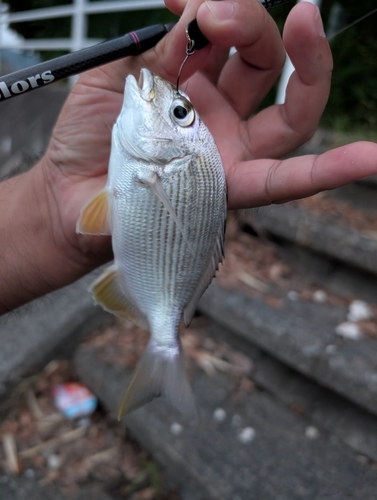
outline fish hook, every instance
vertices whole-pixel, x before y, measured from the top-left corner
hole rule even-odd
[[[188,30],[188,28],[186,28],[186,35],[187,39],[186,50],[186,55],[181,65],[178,73],[176,85],[176,90],[178,94],[179,92],[179,82],[182,70],[189,57],[194,54],[195,50],[195,42],[190,36]]]

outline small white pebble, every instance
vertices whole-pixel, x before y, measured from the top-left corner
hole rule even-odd
[[[232,425],[235,427],[240,427],[241,423],[241,417],[237,414],[232,417]]]
[[[369,459],[367,459],[369,458],[363,455],[358,455],[357,454],[356,459],[359,463],[366,464],[370,463]]]
[[[308,426],[305,430],[305,436],[309,439],[313,439],[311,440],[317,439],[320,435],[319,430],[316,428],[312,426]]]
[[[362,338],[362,332],[359,326],[356,324],[352,322],[344,322],[340,324],[335,328],[336,335],[337,334],[344,338],[356,340]]]
[[[47,462],[48,468],[53,469],[57,469],[61,466],[62,462],[62,458],[58,455],[54,454],[52,454],[47,457]]]
[[[247,444],[249,443],[255,438],[256,432],[252,427],[247,427],[245,428],[240,430],[238,434],[238,440],[243,444]]]
[[[373,316],[372,310],[366,302],[359,300],[354,300],[349,306],[349,311],[347,317],[348,321],[359,321],[371,319]]]
[[[287,293],[288,300],[295,301],[299,300],[299,293],[296,291],[292,290]]]
[[[78,419],[76,423],[77,427],[83,428],[87,428],[90,427],[91,423],[91,421],[90,417],[83,417],[79,419]]]
[[[374,384],[377,383],[377,373],[365,373],[365,375],[364,375],[367,381]]]
[[[222,408],[216,408],[213,414],[213,418],[218,422],[224,422],[227,416],[227,415],[226,411]]]
[[[316,290],[313,294],[313,300],[318,303],[324,303],[327,301],[328,297],[327,293],[325,291],[321,290]]]
[[[331,344],[326,346],[325,351],[326,354],[331,355],[336,353],[338,349],[339,348],[335,345],[334,345]]]
[[[170,431],[174,436],[178,436],[182,433],[183,429],[183,426],[180,424],[176,422],[175,422],[171,424]]]

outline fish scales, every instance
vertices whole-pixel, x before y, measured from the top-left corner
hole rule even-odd
[[[95,299],[107,309],[150,329],[151,338],[120,408],[120,415],[135,409],[161,394],[192,421],[196,415],[194,400],[185,373],[179,336],[179,327],[182,316],[187,326],[191,320],[198,300],[211,281],[222,259],[226,209],[226,182],[221,158],[214,140],[185,94],[176,90],[171,84],[143,68],[139,82],[132,76],[127,77],[123,107],[113,129],[108,181],[104,191],[106,196],[98,196],[82,210],[77,229],[84,232],[94,214],[98,214],[98,205],[107,199],[108,218],[102,217],[111,232],[115,263],[91,286]]]
[[[194,236],[198,239],[195,249],[202,255],[207,256],[207,261],[195,259],[176,225],[159,200],[145,187],[142,199],[139,193],[134,194],[134,189],[131,182],[123,203],[119,203],[119,211],[123,216],[115,219],[120,222],[120,227],[115,226],[113,231],[126,234],[129,241],[126,246],[119,238],[118,245],[114,250],[122,263],[120,268],[127,277],[126,283],[131,288],[141,311],[146,314],[150,306],[150,300],[153,296],[154,305],[160,307],[166,306],[170,308],[172,303],[179,301],[178,307],[184,307],[196,286],[198,280],[209,264],[209,250],[210,234],[213,230],[211,212],[212,198],[207,194],[211,192],[213,179],[198,167],[197,178],[197,193],[191,192],[191,200],[181,203],[176,210],[177,216],[183,223],[183,228],[189,240],[194,243]],[[181,190],[181,184],[189,186],[193,179],[185,173],[179,176],[175,183],[167,184],[165,190],[168,197],[174,201],[174,194]],[[196,202],[202,206],[207,204],[208,212],[204,217],[192,206]],[[155,232],[153,213],[159,213],[159,224]],[[186,198],[188,198],[190,189],[186,189]],[[139,204],[146,208],[140,211]],[[147,247],[155,251],[146,252]],[[140,227],[148,229],[140,232]],[[160,305],[156,303],[155,295]],[[142,275],[138,270],[143,269]]]

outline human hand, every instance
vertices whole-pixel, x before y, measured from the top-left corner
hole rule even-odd
[[[319,155],[309,155],[283,160],[278,159],[307,141],[314,133],[327,101],[331,83],[332,59],[330,48],[324,34],[318,9],[310,3],[302,2],[292,9],[285,24],[283,36],[284,46],[296,69],[291,78],[287,90],[285,104],[272,106],[256,114],[255,110],[278,76],[283,62],[282,47],[270,18],[262,6],[250,2],[235,2],[235,11],[232,19],[221,23],[216,22],[206,5],[200,5],[196,16],[201,30],[215,46],[204,67],[189,80],[188,92],[196,108],[214,136],[222,156],[227,175],[229,208],[247,208],[283,202],[312,195],[320,191],[335,188],[377,172],[377,144],[363,141],[347,145]],[[239,54],[227,60],[227,50],[230,45],[237,47]],[[180,14],[179,5],[184,5],[184,1],[170,0],[171,8]],[[221,9],[224,2],[212,2],[212,9]]]
[[[167,7],[182,16],[176,27],[153,49],[138,57],[115,62],[83,74],[73,89],[61,114],[42,165],[52,215],[54,240],[61,250],[77,263],[78,273],[90,269],[112,257],[109,238],[77,235],[74,229],[81,207],[105,185],[110,148],[111,128],[121,108],[125,78],[130,72],[136,76],[144,66],[172,82],[176,81],[178,70],[185,56],[185,27],[195,16],[202,31],[213,45],[195,53],[185,64],[181,82],[188,81],[187,91],[203,120],[211,131],[219,147],[227,174],[229,207],[236,208],[258,206],[310,195],[320,190],[334,187],[372,173],[377,167],[372,157],[377,146],[367,143],[360,143],[335,150],[319,157],[309,156],[282,161],[277,159],[307,140],[314,132],[328,98],[332,65],[331,51],[323,34],[317,8],[308,3],[302,3],[293,8],[287,21],[282,42],[275,23],[262,6],[255,1],[241,0],[214,2],[175,0],[166,0]],[[296,69],[288,86],[285,106],[273,106],[253,115],[255,109],[276,80],[284,63],[284,45]],[[217,9],[224,11],[233,7],[231,19],[220,21],[212,13]],[[228,49],[235,45],[238,52],[228,60]]]

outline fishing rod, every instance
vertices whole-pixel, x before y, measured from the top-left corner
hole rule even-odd
[[[0,77],[0,102],[45,86],[107,63],[129,56],[135,56],[153,47],[174,27],[175,23],[150,25],[112,40],[106,41],[78,51],[70,53]],[[195,19],[188,27],[191,37],[195,42],[195,49],[204,48],[209,42],[200,31]],[[293,0],[259,0],[267,9]]]

